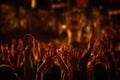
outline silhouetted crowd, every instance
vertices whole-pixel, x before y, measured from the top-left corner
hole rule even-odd
[[[1,43],[0,48],[0,79],[7,80],[120,80],[120,55],[119,51],[115,51],[115,46],[112,39],[111,35],[106,32],[108,31],[104,31],[98,38],[91,38],[88,45],[88,49],[87,49],[82,52],[80,52],[80,48],[79,47],[75,48],[65,42],[60,42],[56,40],[54,40],[49,43],[47,43],[41,42],[36,39],[30,34],[25,34],[22,38],[17,39],[19,40],[13,39],[10,44],[6,43],[5,44]]]

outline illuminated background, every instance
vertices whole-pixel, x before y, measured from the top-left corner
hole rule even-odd
[[[44,41],[48,42],[52,40],[53,39],[66,39],[67,35],[67,34],[64,30],[68,24],[72,24],[68,22],[70,21],[69,17],[68,19],[70,12],[74,12],[74,8],[77,9],[76,11],[79,13],[79,9],[81,12],[83,9],[83,13],[87,16],[87,19],[91,19],[91,15],[95,13],[98,9],[102,14],[107,15],[108,15],[108,13],[118,15],[117,17],[118,17],[120,13],[119,9],[120,9],[119,3],[120,5],[120,0],[5,0],[0,0],[0,11],[0,35],[2,36],[0,40],[4,42],[5,41],[15,37],[18,38],[22,36],[27,33],[31,33],[32,34],[37,38]],[[76,12],[74,15],[79,17],[79,14],[78,16]],[[86,33],[82,33],[82,36],[86,35],[84,34]],[[32,6],[32,1],[33,1],[33,9]],[[83,22],[86,24],[87,24],[87,22]],[[109,16],[105,16],[107,17]],[[35,4],[34,2],[35,1]],[[62,27],[59,27],[60,26]]]

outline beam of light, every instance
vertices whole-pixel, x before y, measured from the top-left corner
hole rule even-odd
[[[36,4],[36,0],[31,0],[31,8],[35,8]]]

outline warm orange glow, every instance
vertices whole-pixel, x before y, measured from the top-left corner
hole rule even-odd
[[[109,13],[107,14],[111,15],[115,15],[120,14],[120,10],[111,10],[107,12]]]
[[[76,0],[77,7],[82,8],[83,8],[87,7],[88,3],[89,0]]]

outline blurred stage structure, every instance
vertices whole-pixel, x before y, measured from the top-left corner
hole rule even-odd
[[[49,42],[50,41],[53,39],[58,39],[61,41],[66,41],[69,43],[87,43],[92,36],[93,32],[91,28],[91,24],[97,25],[96,24],[96,20],[103,20],[103,17],[107,17],[115,15],[118,16],[120,15],[120,9],[118,5],[119,1],[120,0],[94,0],[96,1],[90,0],[5,0],[3,1],[4,0],[0,1],[0,10],[1,8],[0,16],[1,14],[0,21],[0,35],[4,37],[0,39],[4,41],[7,39],[10,39],[14,37],[18,37],[23,35],[27,33],[30,33],[36,36],[38,39]],[[100,28],[98,28],[96,32],[100,32]],[[101,25],[104,27],[105,27],[105,25]],[[8,34],[9,36],[9,37],[7,36]],[[101,19],[100,18],[101,15]],[[49,37],[49,41],[48,39]]]

